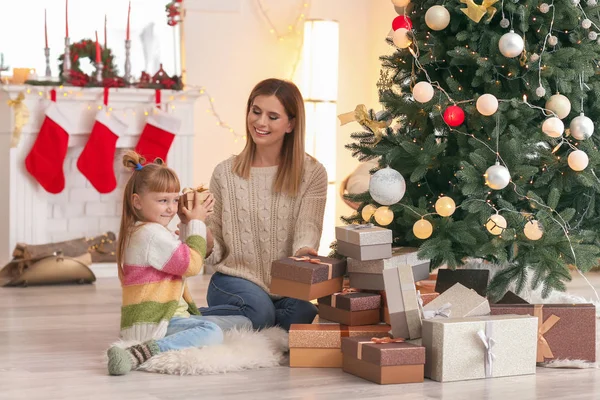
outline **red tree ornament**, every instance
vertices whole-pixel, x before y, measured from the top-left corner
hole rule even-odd
[[[444,121],[451,127],[457,127],[464,123],[465,117],[464,111],[458,106],[452,105],[447,108],[444,112],[443,117]]]
[[[411,30],[413,26],[412,22],[410,18],[403,15],[400,15],[393,20],[392,25],[393,30],[395,31],[401,28],[408,29],[406,30]]]

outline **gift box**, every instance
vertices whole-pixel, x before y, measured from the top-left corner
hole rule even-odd
[[[436,284],[436,280],[424,280],[420,281],[417,281],[415,285],[417,290],[418,290],[422,293],[426,293],[424,292],[431,293],[433,292],[438,293],[435,289]]]
[[[389,308],[387,306],[387,296],[385,295],[385,291],[381,291],[382,306],[381,313],[381,320],[386,323],[390,324]],[[440,295],[434,292],[428,293],[421,293],[417,290],[417,295],[419,296],[423,306],[428,304]]]
[[[193,208],[194,192],[198,198],[199,204],[202,204],[206,199],[210,193],[207,188],[202,187],[204,186],[200,186],[196,188],[184,188],[180,197],[180,201],[186,208],[191,210]]]
[[[318,299],[318,310],[321,317],[327,320],[350,326],[365,325],[372,325],[380,322],[381,295],[372,293],[367,293],[356,292],[352,293],[338,293]]]
[[[343,277],[346,271],[346,261],[332,258],[317,256],[312,257],[305,256],[301,257],[289,257],[274,261],[271,270],[271,280],[270,293],[309,301],[335,293],[342,291]]]
[[[392,268],[396,268],[401,265],[407,264],[413,266],[413,274],[416,281],[427,279],[429,276],[429,260],[422,260],[417,257],[417,248],[402,247],[392,249],[392,256],[389,258],[363,261],[349,257],[347,260],[348,264],[348,273],[360,273],[381,274],[384,269]]]
[[[467,288],[459,283],[457,283],[449,289],[427,304],[423,306],[423,318],[428,319],[438,317],[463,318],[468,317],[490,315],[490,306],[488,300],[478,294],[473,290]]]
[[[536,326],[537,338],[537,362],[546,362],[555,359],[583,360],[591,362],[596,362],[596,307],[592,304],[513,304],[509,305],[493,304],[491,308],[491,314],[499,316],[507,314],[528,315],[538,318]]]
[[[355,337],[355,338],[342,338],[343,371],[370,381],[381,384],[391,384],[423,382],[424,378],[425,348],[417,345],[402,342],[402,339],[396,339],[400,342],[395,342],[394,339],[386,338]]]
[[[396,338],[415,339],[421,337],[421,318],[418,299],[411,267],[408,265],[404,265],[397,268],[384,270],[383,275],[388,306],[393,336]]]
[[[392,231],[390,229],[378,227],[371,224],[365,224],[361,225],[353,224],[352,225],[340,226],[336,227],[336,240],[359,246],[368,246],[386,244],[391,244],[393,239]]]
[[[537,318],[520,315],[497,315],[466,318],[436,318],[423,321],[422,343],[426,350],[425,377],[442,382],[531,374],[536,373],[537,325]]]
[[[489,270],[463,269],[458,270],[440,269],[438,272],[438,276],[435,287],[435,291],[441,294],[452,287],[457,283],[460,283],[467,288],[475,290],[480,296],[486,296],[489,274]]]
[[[290,367],[342,368],[342,359],[341,344],[342,338],[363,336],[374,337],[385,337],[389,335],[389,326],[384,324],[351,327],[335,323],[337,324],[292,324],[289,333],[290,361]]]
[[[350,282],[351,287],[363,290],[367,290],[380,291],[385,289],[382,273],[363,273],[349,272],[348,274]]]
[[[507,291],[503,297],[494,304],[529,304],[529,302],[525,300],[511,291]]]
[[[392,255],[392,248],[391,243],[363,246],[357,245],[342,241],[337,241],[337,252],[341,255],[363,261],[381,259],[390,258]]]

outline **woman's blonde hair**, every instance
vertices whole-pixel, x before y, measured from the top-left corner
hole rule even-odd
[[[175,193],[180,191],[180,182],[176,173],[165,165],[162,159],[158,158],[152,163],[145,165],[146,159],[134,151],[128,151],[123,157],[123,165],[133,172],[125,187],[123,198],[123,205],[122,214],[117,246],[117,261],[120,278],[124,259],[124,252],[129,238],[134,231],[136,222],[143,221],[143,218],[138,210],[134,207],[132,199],[134,194],[141,194],[151,192],[160,192]]]
[[[246,119],[257,96],[276,96],[283,106],[289,119],[293,123],[294,129],[285,135],[281,153],[281,159],[273,186],[274,193],[284,193],[290,196],[296,196],[302,180],[305,154],[305,116],[304,101],[298,88],[293,82],[271,78],[259,82],[253,89],[248,99],[246,113]],[[245,179],[249,179],[250,171],[256,151],[256,145],[252,139],[246,122],[246,146],[233,162],[233,172]]]

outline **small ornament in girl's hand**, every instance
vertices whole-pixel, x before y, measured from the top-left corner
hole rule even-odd
[[[187,208],[191,210],[193,208],[194,196],[194,192],[199,198],[200,205],[206,200],[210,193],[207,188],[201,185],[196,188],[185,188],[182,190],[182,194],[180,198],[181,204]]]

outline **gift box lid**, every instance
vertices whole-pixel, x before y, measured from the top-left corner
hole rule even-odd
[[[364,224],[362,225],[353,224],[349,225],[336,227],[336,239],[342,241],[362,246],[367,245],[385,244],[392,243],[393,235],[390,229],[375,226],[372,224]]]
[[[386,342],[391,338],[381,338],[381,341],[375,340],[378,338],[364,337],[351,337],[342,339],[342,353],[351,357],[357,358],[363,361],[380,366],[416,365],[425,363],[425,347],[403,342]]]
[[[486,315],[490,315],[490,306],[488,300],[475,292],[475,291],[457,283],[449,289],[423,307],[423,315],[425,319],[440,317],[459,318]]]
[[[377,337],[382,337],[389,336],[390,326],[382,323],[377,325],[349,326],[336,323],[329,323],[325,324],[291,324],[289,334],[289,348],[341,348],[341,341],[343,337],[356,337],[360,336]]]
[[[402,247],[392,248],[392,256],[389,258],[362,261],[348,256],[348,264],[347,268],[348,272],[369,273],[382,273],[383,269],[396,268],[403,264],[407,264],[413,266],[413,274],[416,281],[428,279],[429,273],[430,260],[423,260],[418,258],[416,248]]]
[[[318,304],[323,304],[340,309],[350,311],[363,311],[381,308],[381,295],[372,293],[356,292],[342,293],[337,293],[330,296],[323,297],[318,299]]]
[[[467,269],[454,270],[446,269],[439,269],[435,287],[435,291],[441,294],[450,288],[456,283],[460,283],[467,288],[475,290],[479,295],[484,296],[486,295],[489,277],[489,270]]]
[[[271,269],[271,276],[275,278],[279,278],[307,284],[323,282],[327,280],[343,276],[346,271],[346,260],[317,256],[305,256],[301,257],[289,257],[273,261]]]

